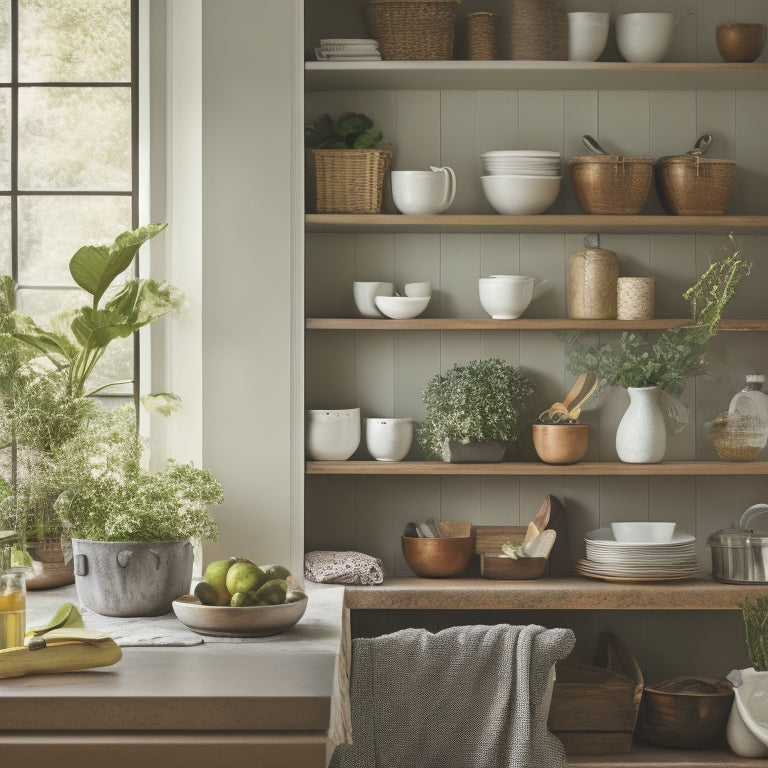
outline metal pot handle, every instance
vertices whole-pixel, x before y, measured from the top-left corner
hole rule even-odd
[[[739,524],[739,528],[742,530],[752,530],[750,525],[753,519],[764,513],[768,512],[768,504],[760,503],[752,506],[745,510],[740,519]]]

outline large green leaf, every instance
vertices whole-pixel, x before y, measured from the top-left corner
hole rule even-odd
[[[127,231],[118,236],[111,246],[85,246],[79,249],[70,260],[70,273],[77,284],[93,296],[93,307],[97,306],[99,301],[116,277],[128,268],[140,246],[163,230],[167,225],[163,223],[143,226],[133,231]]]

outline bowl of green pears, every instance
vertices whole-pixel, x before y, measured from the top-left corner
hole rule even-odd
[[[204,635],[238,637],[258,637],[277,634],[291,628],[302,618],[307,606],[308,598],[286,567],[281,565],[260,565],[245,557],[231,557],[225,560],[213,561],[206,566],[202,580],[195,585],[194,594],[181,596],[173,602],[173,610],[179,620],[196,633]]]

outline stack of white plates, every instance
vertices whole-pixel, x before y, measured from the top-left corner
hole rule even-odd
[[[378,42],[373,39],[353,39],[322,39],[320,47],[315,49],[317,59],[329,61],[372,61],[381,60]]]
[[[548,176],[557,177],[561,176],[561,152],[540,150],[500,150],[486,152],[481,155],[484,175],[491,175]]]
[[[639,581],[649,581],[681,579],[693,576],[699,571],[695,551],[695,536],[677,531],[669,542],[616,542],[610,527],[588,532],[585,537],[586,559],[576,560],[572,570],[581,575],[610,580]]]

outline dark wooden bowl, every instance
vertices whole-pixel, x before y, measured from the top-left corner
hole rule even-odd
[[[502,580],[524,580],[537,579],[545,575],[548,559],[543,557],[533,557],[514,559],[493,553],[482,553],[480,557],[481,574],[484,578]]]
[[[716,30],[716,45],[723,59],[727,62],[753,62],[761,55],[766,39],[766,25],[754,23],[730,23],[719,25]]]
[[[544,424],[536,423],[531,426],[534,447],[539,458],[546,463],[555,464],[569,464],[578,462],[583,458],[588,448],[589,424]]]
[[[467,569],[474,554],[474,538],[470,536],[438,538],[406,537],[401,537],[403,554],[410,568],[416,575],[424,577],[448,577],[460,575]]]
[[[702,677],[683,676],[668,679],[655,686],[645,686],[638,724],[639,734],[648,741],[661,746],[686,749],[708,749],[724,741],[726,726],[733,699],[733,689],[726,680]]]

